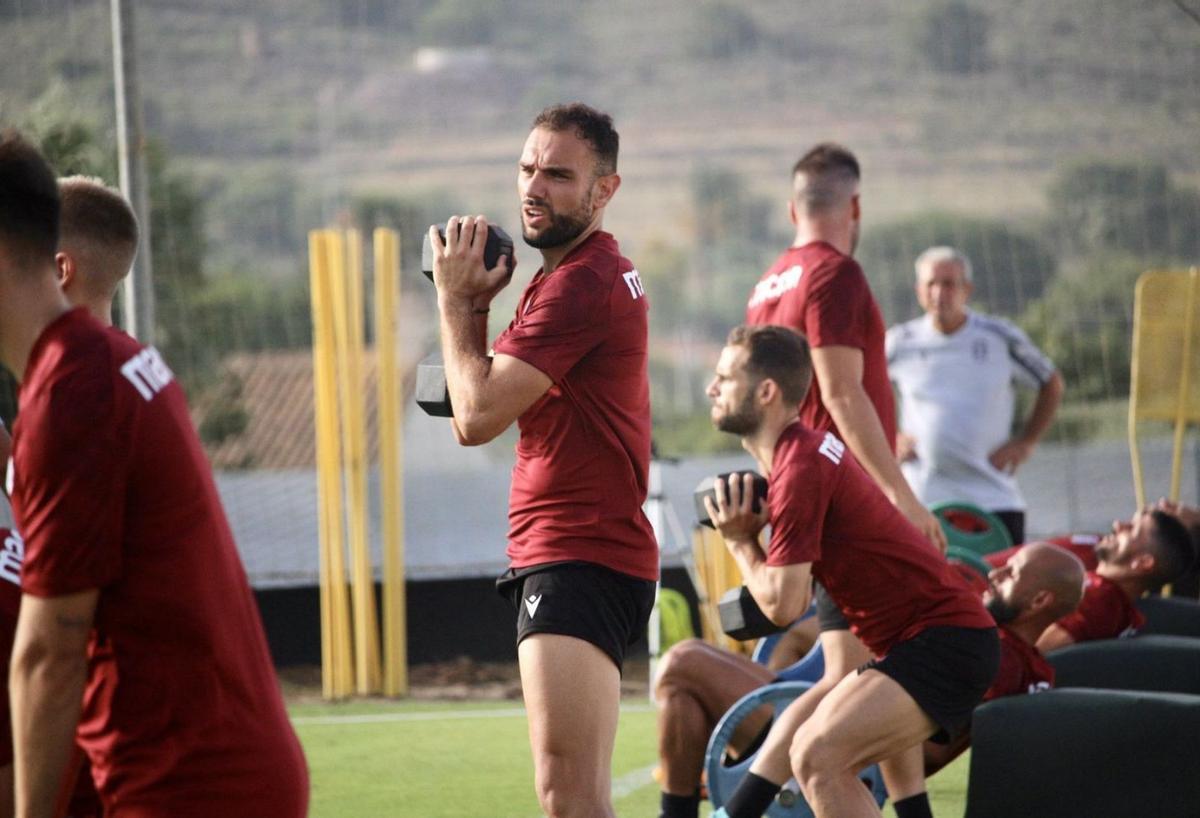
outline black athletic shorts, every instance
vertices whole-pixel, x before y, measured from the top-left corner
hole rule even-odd
[[[622,672],[626,651],[645,633],[655,596],[656,583],[612,570],[594,563],[578,562],[557,562],[517,569],[511,568],[496,580],[497,591],[512,603],[517,612],[517,644],[533,633],[550,633],[577,637],[595,645],[607,654]]]
[[[824,588],[820,582],[814,580],[813,591],[817,608],[816,613],[820,632],[849,630],[849,623],[840,608]]]
[[[860,668],[859,673],[872,668],[884,673],[901,685],[920,707],[940,728],[932,737],[935,742],[948,743],[969,728],[972,712],[994,680],[999,668],[1000,653],[998,633],[994,627],[980,629],[949,626],[929,627],[912,638],[896,644],[883,658],[870,661]]]

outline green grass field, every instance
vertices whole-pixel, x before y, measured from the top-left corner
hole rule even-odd
[[[342,704],[303,703],[291,706],[291,713],[308,758],[312,781],[311,817],[316,818],[537,818],[542,815],[532,789],[532,769],[523,710],[514,702],[390,702],[368,701]],[[623,705],[613,764],[614,802],[617,814],[634,818],[652,818],[657,815],[658,789],[650,776],[655,763],[655,716],[649,703],[627,700]],[[933,812],[940,818],[962,815],[966,797],[966,756],[929,781]]]

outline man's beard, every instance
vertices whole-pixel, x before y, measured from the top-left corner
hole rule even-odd
[[[997,625],[1002,625],[1015,620],[1020,613],[1020,609],[1015,605],[1005,601],[998,595],[992,594],[985,605],[986,608],[995,621]]]
[[[590,190],[587,199],[581,206],[571,213],[559,214],[552,212],[544,201],[535,204],[546,211],[550,221],[549,226],[540,234],[531,236],[525,226],[522,218],[522,227],[523,239],[528,245],[537,249],[545,249],[558,247],[568,244],[577,238],[586,230],[592,219],[594,210],[590,205]]]
[[[753,396],[749,393],[735,411],[725,414],[715,421],[716,428],[720,431],[741,436],[748,436],[757,431],[762,421],[761,415],[756,411],[753,402]]]

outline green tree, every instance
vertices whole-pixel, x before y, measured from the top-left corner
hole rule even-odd
[[[952,245],[971,258],[974,274],[973,303],[982,310],[1015,317],[1028,303],[1038,298],[1056,270],[1057,262],[1045,243],[1033,234],[1003,222],[940,212],[928,212],[878,226],[868,226],[856,255],[863,267],[887,320],[892,323],[914,316],[919,311],[914,292],[914,261],[922,251],[933,245]]]
[[[1174,258],[1195,263],[1200,257],[1200,193],[1194,189],[1175,187],[1167,168],[1163,164],[1087,160],[1070,164],[1061,170],[1049,187],[1047,195],[1054,233],[1063,246],[1075,254],[1086,254],[1112,250],[1143,256]]]
[[[722,0],[704,0],[690,9],[690,24],[685,30],[685,47],[688,55],[696,58],[726,60],[757,49],[762,39],[762,33],[755,19],[743,6]]]
[[[953,74],[968,74],[982,72],[988,67],[988,42],[990,22],[987,14],[965,0],[932,0],[918,10],[910,22],[910,39],[918,55],[936,71]]]
[[[1101,256],[1083,263],[1074,274],[1057,276],[1040,299],[1030,304],[1018,321],[1038,346],[1056,363],[1067,385],[1066,400],[1074,403],[1124,397],[1128,394],[1134,290],[1136,280],[1147,265],[1131,257]]]

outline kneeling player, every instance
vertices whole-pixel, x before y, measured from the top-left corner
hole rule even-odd
[[[798,732],[791,748],[791,768],[817,818],[881,814],[856,775],[863,767],[906,751],[931,736],[950,741],[967,726],[971,712],[996,675],[999,653],[996,626],[978,598],[943,558],[886,498],[837,436],[805,429],[798,420],[798,408],[812,378],[807,344],[798,334],[781,326],[737,327],[729,336],[708,391],[715,426],[738,436],[770,482],[768,505],[758,514],[752,510],[751,478],[729,480],[727,501],[720,490],[709,510],[759,606],[773,621],[786,625],[809,605],[812,577],[819,580],[846,616],[854,633],[877,658],[839,682]],[[758,534],[769,521],[772,535],[764,550]]]

